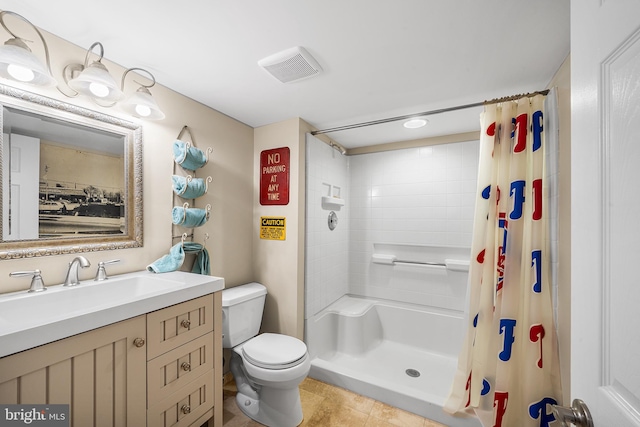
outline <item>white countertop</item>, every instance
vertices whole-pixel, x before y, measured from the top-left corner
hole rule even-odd
[[[98,282],[91,280],[84,281],[74,287],[50,286],[46,291],[35,293],[28,293],[24,291],[0,295],[0,357],[15,353],[153,311],[176,304],[224,289],[224,278],[178,271],[158,274],[146,271],[140,271],[111,277],[104,281]]]

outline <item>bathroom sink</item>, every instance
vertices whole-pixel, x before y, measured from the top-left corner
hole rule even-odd
[[[0,357],[60,339],[176,304],[220,290],[224,288],[224,279],[216,277],[183,272],[174,272],[158,274],[146,271],[115,276],[100,282],[88,280],[72,287],[56,286],[49,286],[46,291],[37,293],[17,292],[0,296]]]

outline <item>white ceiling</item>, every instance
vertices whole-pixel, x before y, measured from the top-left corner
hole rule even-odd
[[[159,83],[253,127],[265,125],[299,116],[318,129],[322,129],[468,104],[494,98],[544,89],[569,53],[569,0],[225,0],[188,0],[179,2],[166,0],[2,0],[0,8],[21,14],[37,26],[84,48],[99,40],[104,46],[106,58],[125,67],[143,67],[153,73]],[[480,108],[430,116],[428,127],[410,132],[402,127],[402,122],[329,134],[332,138],[348,148],[470,131],[478,128],[478,115]],[[280,83],[257,65],[258,60],[294,46],[303,46],[321,65],[324,73],[312,78],[287,84]]]

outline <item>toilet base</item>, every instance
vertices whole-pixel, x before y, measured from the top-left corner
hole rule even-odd
[[[296,427],[303,421],[303,415],[298,387],[287,389],[273,388],[262,386],[259,393],[259,400],[254,399],[240,392],[236,396],[236,402],[239,408],[245,415],[262,424],[269,427]]]
[[[268,427],[296,427],[302,422],[303,416],[298,385],[307,375],[310,363],[307,358],[302,368],[304,374],[293,380],[282,382],[268,382],[257,384],[257,380],[248,377],[241,357],[234,351],[231,358],[230,367],[237,385],[238,392],[236,396],[236,402],[240,410],[248,417]]]

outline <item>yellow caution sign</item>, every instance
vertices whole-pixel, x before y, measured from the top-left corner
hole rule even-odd
[[[286,218],[282,217],[260,217],[260,238],[270,240],[286,240]]]

